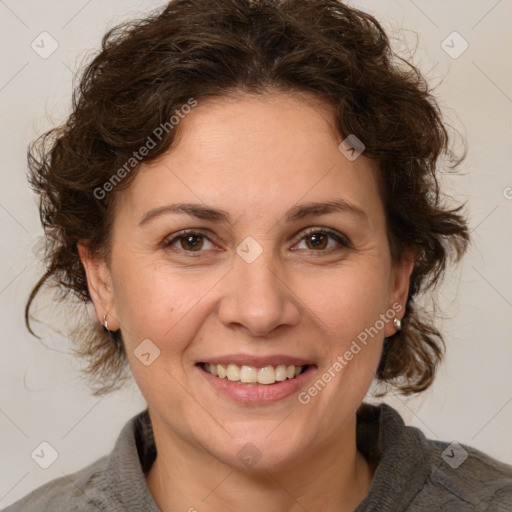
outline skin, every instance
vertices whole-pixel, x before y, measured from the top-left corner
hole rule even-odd
[[[107,312],[109,329],[122,329],[132,373],[146,400],[155,433],[158,455],[146,481],[161,510],[291,511],[307,510],[352,511],[367,494],[375,470],[355,448],[356,411],[370,387],[381,355],[383,338],[396,333],[392,321],[386,322],[383,329],[305,406],[294,395],[270,404],[255,406],[239,405],[199,377],[195,363],[220,354],[286,354],[307,358],[317,364],[304,389],[314,383],[367,327],[374,326],[380,315],[399,303],[403,317],[413,263],[408,258],[400,263],[391,261],[383,205],[379,195],[376,164],[363,155],[351,162],[341,153],[330,106],[306,94],[270,92],[262,95],[240,95],[202,101],[180,122],[178,142],[159,160],[142,165],[130,187],[120,193],[113,229],[110,265],[88,253],[84,244],[79,247],[99,322]],[[226,224],[175,213],[163,215],[142,226],[137,225],[145,213],[155,207],[179,202],[196,203],[227,211],[232,219]],[[289,209],[299,204],[342,199],[364,211],[366,218],[344,211],[308,217],[289,223],[284,219]],[[159,348],[161,354],[147,367],[136,358],[133,351],[147,337]],[[247,263],[235,250],[248,235],[255,239],[264,251],[253,263]],[[183,229],[197,229],[208,238],[195,239],[199,252],[178,239],[166,249],[163,245]],[[306,228],[329,228],[350,239],[349,248],[330,238],[305,236]],[[236,455],[250,441],[261,452],[261,459],[250,469]]]

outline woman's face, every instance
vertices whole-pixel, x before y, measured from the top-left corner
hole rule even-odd
[[[385,216],[378,189],[375,165],[363,154],[352,161],[339,149],[330,109],[309,96],[282,94],[201,100],[179,123],[179,142],[158,161],[143,165],[129,188],[120,193],[113,229],[111,265],[93,265],[81,251],[99,320],[108,311],[109,329],[121,328],[132,372],[147,401],[157,436],[163,437],[230,465],[243,467],[257,462],[259,468],[285,468],[314,455],[353,435],[355,412],[369,388],[380,359],[383,337],[394,334],[393,317],[403,318],[411,264],[392,265],[386,233]],[[244,379],[281,379],[293,364],[308,367],[300,376],[271,384],[238,383],[238,367]],[[202,363],[232,364],[225,379],[207,373]]]

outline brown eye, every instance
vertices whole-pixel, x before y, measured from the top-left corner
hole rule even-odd
[[[201,250],[205,248],[205,242],[212,244],[204,234],[193,232],[182,232],[176,236],[171,239],[164,242],[163,247],[166,248],[171,248],[188,252],[204,252]]]
[[[323,233],[314,233],[305,237],[306,243],[310,249],[324,249],[328,244],[328,236]]]
[[[340,234],[329,230],[312,229],[303,236],[299,242],[300,244],[304,241],[306,245],[305,249],[313,251],[322,252],[326,249],[336,249],[336,244],[338,249],[350,247],[350,244],[346,238]],[[329,242],[334,239],[334,244]]]
[[[195,251],[200,250],[203,245],[204,241],[202,235],[186,235],[186,236],[179,237],[182,249]]]

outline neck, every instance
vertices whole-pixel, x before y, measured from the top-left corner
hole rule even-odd
[[[162,429],[157,421],[153,423],[158,455],[147,477],[148,486],[162,512],[169,512],[173,510],[199,511],[203,512],[223,510],[227,512],[243,510],[249,512],[264,510],[271,512],[302,512],[306,510],[316,510],[344,512],[352,512],[367,494],[372,481],[374,469],[356,449],[355,416],[344,425],[342,433],[325,440],[321,446],[315,448],[313,453],[303,455],[292,465],[278,471],[271,468],[249,469],[229,466],[196,445]]]

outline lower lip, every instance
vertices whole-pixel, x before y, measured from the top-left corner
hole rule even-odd
[[[215,377],[205,370],[199,365],[195,365],[201,375],[216,389],[240,404],[253,405],[261,405],[276,402],[299,392],[316,368],[315,366],[310,366],[302,373],[298,376],[294,378],[268,385],[254,383],[248,384],[240,384],[230,381],[226,378]]]

